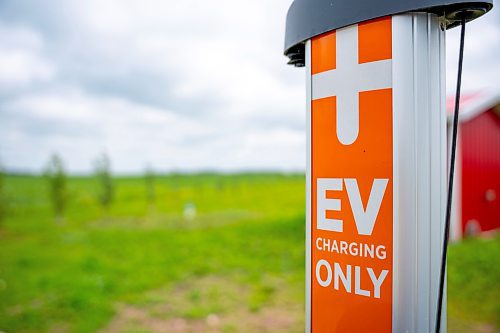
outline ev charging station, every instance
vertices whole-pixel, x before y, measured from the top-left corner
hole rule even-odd
[[[490,10],[493,5],[491,0],[476,2],[457,0],[295,0],[288,11],[285,42],[285,53],[293,66],[306,68],[307,113],[306,318],[306,332],[433,332],[435,325],[438,296],[447,194],[447,158],[445,66],[445,30],[478,17]],[[441,317],[441,332],[446,332],[446,315]]]

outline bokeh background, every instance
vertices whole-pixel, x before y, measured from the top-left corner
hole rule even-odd
[[[284,22],[290,0],[76,1],[51,1],[1,0],[0,11],[0,332],[303,332],[304,317],[304,230],[305,106],[304,71],[287,66],[283,52]],[[454,332],[500,332],[500,239],[492,234],[452,244],[450,249],[448,291],[449,331]],[[500,91],[500,10],[495,10],[467,26],[463,87],[464,92]],[[456,29],[447,32],[447,91],[453,95],[460,32]]]

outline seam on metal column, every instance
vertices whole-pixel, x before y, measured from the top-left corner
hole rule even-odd
[[[414,249],[413,253],[414,267],[414,272],[418,272],[418,262],[417,258],[418,248],[418,208],[418,198],[417,165],[418,165],[417,161],[418,157],[416,147],[416,143],[418,138],[415,126],[417,121],[416,112],[417,85],[416,78],[417,73],[416,68],[416,31],[417,19],[416,14],[412,14],[412,37],[413,41],[412,46],[413,62],[412,66],[413,76],[413,103],[412,107],[413,115],[413,132],[414,140],[413,138],[414,167],[413,165],[414,173],[414,177],[413,181],[415,186],[415,193],[414,200],[415,209],[414,230]],[[414,280],[412,281],[414,293],[413,302],[413,306],[416,313],[413,318],[412,327],[412,332],[415,332],[417,325],[416,320],[418,317],[418,295],[416,286],[418,285],[418,276],[414,274]]]
[[[393,51],[392,76],[393,88],[392,102],[393,106],[392,110],[393,120],[392,134],[393,136],[393,173],[392,171],[393,179],[393,232],[393,261],[392,284],[393,288],[392,301],[392,332],[396,332],[399,323],[396,320],[399,314],[398,310],[399,300],[399,286],[398,282],[399,278],[399,237],[395,236],[399,234],[399,228],[398,221],[400,221],[399,209],[398,205],[400,201],[396,198],[399,198],[399,170],[398,172],[399,163],[398,159],[399,155],[398,151],[399,147],[397,143],[397,128],[399,128],[399,122],[400,122],[396,108],[395,97],[398,92],[396,90],[396,80],[394,75],[397,61],[397,56],[395,51],[395,36],[397,32],[397,23],[398,17],[392,17],[392,36],[391,36]]]
[[[428,143],[429,144],[428,148],[430,156],[428,161],[429,175],[429,179],[427,180],[429,184],[429,190],[431,190],[431,194],[429,197],[429,208],[427,220],[429,235],[429,249],[432,249],[432,241],[430,233],[432,229],[430,223],[432,219],[432,188],[431,184],[432,174],[432,146],[430,138],[432,138],[432,114],[431,116],[432,91],[433,85],[430,81],[427,87],[427,92],[428,96],[427,101],[427,106],[429,133],[430,137]],[[430,73],[432,75],[431,68],[431,20],[431,14],[427,14],[427,66]],[[427,278],[429,286],[429,291],[431,286],[431,272],[432,268],[431,255],[431,251],[429,251],[427,260],[428,270]],[[431,319],[431,295],[430,291],[427,295],[427,315],[429,319]],[[429,320],[427,329],[430,333],[431,329],[431,324],[430,320]]]

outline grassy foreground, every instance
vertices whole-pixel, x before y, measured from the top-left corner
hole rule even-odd
[[[9,203],[9,217],[0,227],[0,332],[157,332],[203,332],[215,328],[222,332],[303,332],[304,238],[304,178],[298,175],[248,174],[223,176],[205,175],[157,177],[156,182],[156,199],[154,204],[148,203],[144,178],[120,178],[116,180],[116,199],[108,212],[98,207],[98,183],[90,178],[71,178],[68,184],[70,197],[65,219],[61,221],[53,218],[46,181],[41,177],[7,176],[6,190]],[[450,327],[456,331],[473,331],[479,324],[493,332],[500,327],[499,288],[500,274],[499,255],[499,239],[468,241],[450,248],[449,282],[448,286]]]

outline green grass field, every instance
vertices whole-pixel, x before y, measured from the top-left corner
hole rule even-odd
[[[116,198],[110,209],[105,211],[98,205],[98,184],[93,178],[73,177],[68,181],[69,201],[64,220],[54,219],[49,199],[48,183],[43,177],[6,176],[5,193],[8,199],[8,217],[0,227],[0,332],[302,332],[304,301],[304,177],[297,175],[260,174],[223,175],[201,174],[163,176],[156,179],[156,204],[148,204],[145,180],[138,177],[116,179]],[[472,240],[450,247],[448,302],[450,332],[497,332],[500,326],[500,267],[499,263],[500,240]],[[196,206],[196,217],[187,219],[184,213],[186,205]]]

